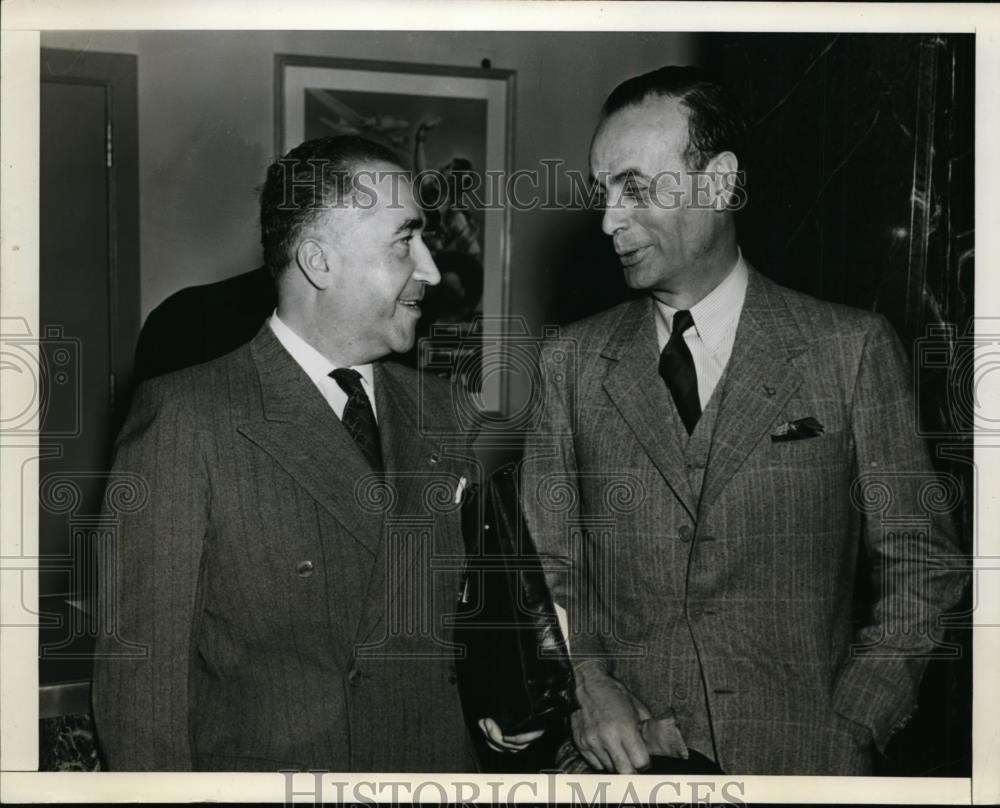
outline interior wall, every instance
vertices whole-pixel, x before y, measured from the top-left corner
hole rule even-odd
[[[279,53],[374,59],[475,67],[488,58],[495,68],[516,70],[514,169],[539,167],[543,158],[561,158],[586,174],[588,148],[596,113],[608,92],[622,79],[667,63],[684,63],[696,58],[691,35],[569,32],[50,32],[41,34],[42,47],[133,53],[138,57],[141,235],[141,318],[167,296],[182,287],[221,279],[259,266],[255,189],[274,154],[274,54]],[[541,318],[549,219],[523,211],[512,213],[510,298],[512,312],[525,315],[534,330]]]

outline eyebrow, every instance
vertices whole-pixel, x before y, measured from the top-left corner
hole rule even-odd
[[[613,182],[622,182],[631,177],[635,177],[645,179],[649,179],[641,169],[631,167],[621,170],[609,179]],[[598,175],[591,173],[588,178],[591,184],[597,183],[607,175],[602,174]]]
[[[415,216],[408,219],[397,228],[393,235],[397,235],[416,230],[424,228],[424,222],[423,217]]]
[[[631,177],[636,177],[644,179],[649,179],[641,169],[629,167],[617,173],[611,178],[615,181],[623,181]]]

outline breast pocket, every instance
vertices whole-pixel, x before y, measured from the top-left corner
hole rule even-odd
[[[769,465],[798,467],[837,466],[846,465],[849,460],[850,436],[845,430],[836,432],[825,432],[817,436],[787,441],[772,441],[770,437],[764,454]]]

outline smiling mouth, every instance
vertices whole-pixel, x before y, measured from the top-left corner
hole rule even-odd
[[[632,250],[620,251],[617,253],[620,261],[623,266],[630,266],[639,262],[644,254],[646,247],[640,247]]]
[[[422,311],[420,305],[420,299],[398,299],[397,303],[419,315]]]

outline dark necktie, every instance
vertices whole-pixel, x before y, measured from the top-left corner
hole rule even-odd
[[[360,372],[350,368],[337,368],[329,374],[349,397],[343,412],[342,423],[363,453],[369,464],[376,471],[383,471],[383,462],[377,424],[370,401],[363,387]]]
[[[658,371],[671,394],[680,416],[689,435],[693,432],[701,414],[696,371],[693,358],[682,334],[694,325],[690,311],[682,310],[674,313],[671,335],[660,356]]]

